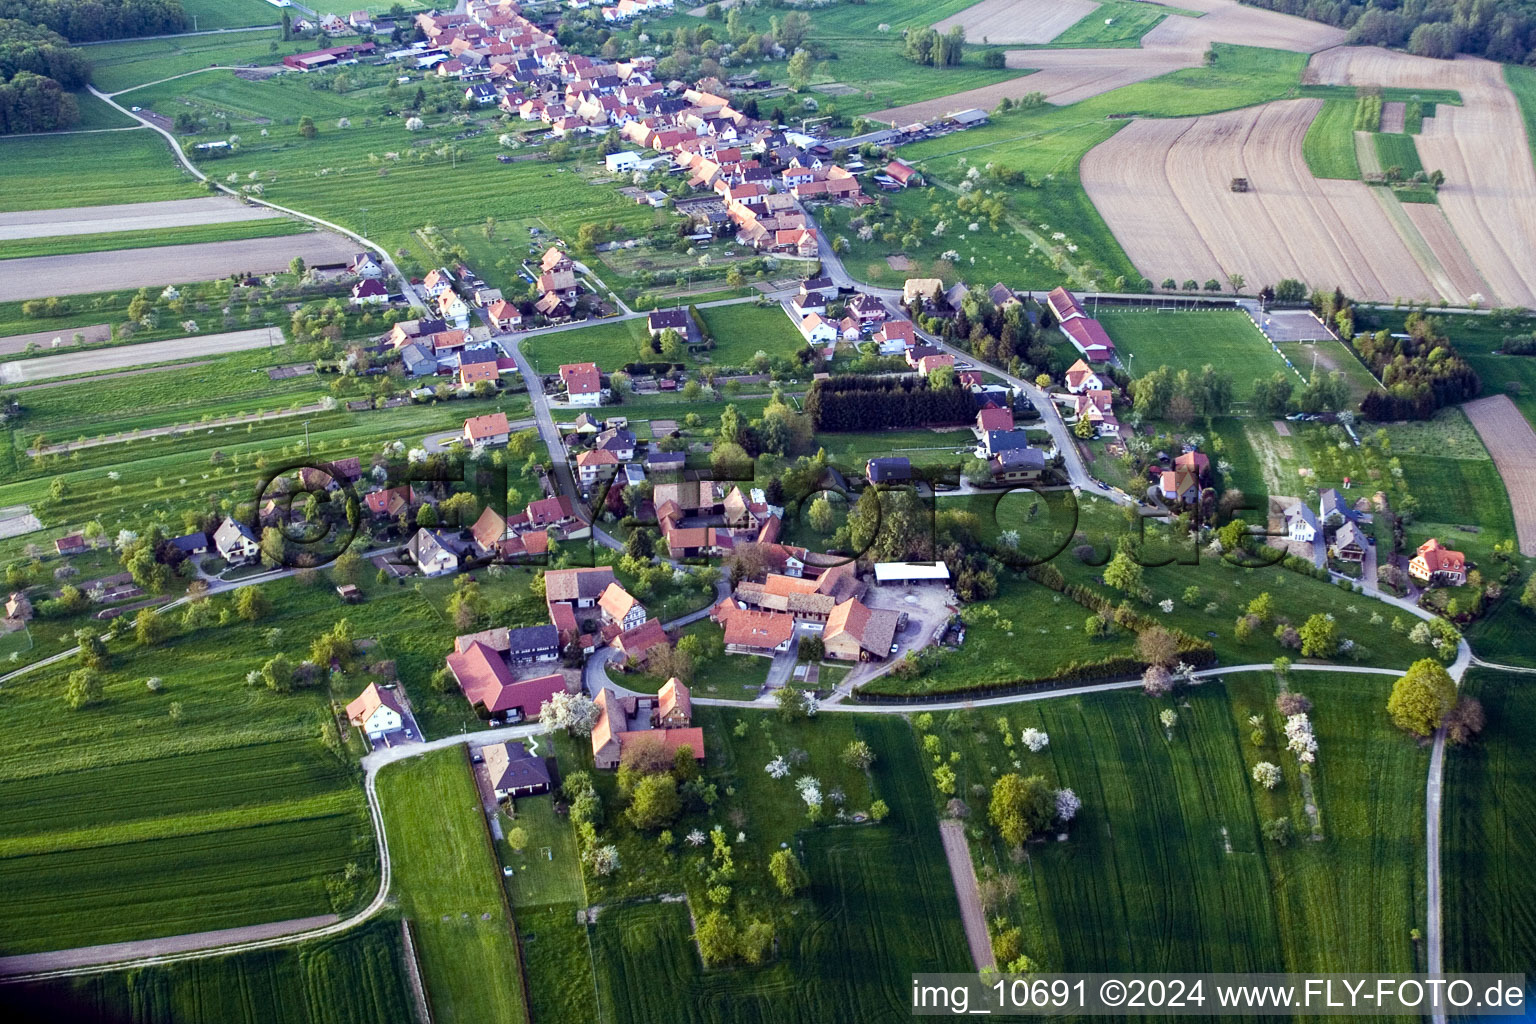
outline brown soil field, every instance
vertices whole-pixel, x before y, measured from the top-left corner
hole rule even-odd
[[[967,41],[979,44],[984,40],[992,44],[1041,44],[1048,43],[1098,8],[1099,4],[1090,0],[982,0],[957,14],[933,24],[933,28],[942,33],[957,25],[964,28]]]
[[[0,384],[14,384],[178,360],[193,357],[225,354],[285,344],[281,328],[263,327],[248,330],[121,346],[107,349],[72,353],[0,363]]]
[[[101,324],[89,326],[64,328],[0,338],[0,355],[9,355],[24,352],[29,344],[34,343],[43,348],[52,349],[57,338],[59,348],[74,347],[74,334],[81,333],[86,343],[93,344],[109,341],[111,337],[110,325]]]
[[[355,251],[355,243],[326,231],[278,237],[6,260],[4,276],[0,276],[0,301],[100,292],[215,279],[237,273],[258,274],[286,269],[294,256],[302,256],[309,265],[349,261]]]
[[[1123,48],[1008,51],[1007,67],[1036,70],[1034,75],[870,114],[870,118],[905,124],[968,108],[993,109],[1002,98],[1015,98],[1040,91],[1052,105],[1065,105],[1183,68],[1199,67],[1211,41],[1286,49],[1310,53],[1343,43],[1345,32],[1315,22],[1237,4],[1231,0],[1194,0],[1174,5],[1206,13],[1195,19],[1171,14],[1142,38],[1140,48]],[[962,19],[977,7],[955,16]],[[977,38],[968,26],[967,38]],[[1028,0],[1031,8],[1040,0]]]
[[[1385,133],[1403,133],[1405,128],[1406,102],[1387,102],[1383,103],[1380,130]]]
[[[1507,395],[1498,395],[1464,403],[1462,408],[1492,457],[1504,483],[1511,503],[1521,554],[1536,557],[1536,432]]]
[[[283,216],[276,211],[258,206],[248,206],[231,198],[210,196],[205,198],[14,212],[0,214],[0,240],[113,232],[248,221]]]
[[[1302,155],[1302,140],[1321,103],[1320,99],[1289,100],[1202,118],[1137,120],[1089,152],[1079,168],[1084,187],[1137,267],[1154,282],[1166,277],[1222,280],[1240,273],[1252,287],[1293,276],[1321,287],[1338,286],[1350,295],[1379,300],[1439,298],[1424,272],[1363,182],[1313,179]],[[1248,177],[1251,190],[1240,194],[1229,190],[1232,177]]]
[[[1438,198],[1446,218],[1492,293],[1484,293],[1489,304],[1536,306],[1536,174],[1521,112],[1496,63],[1468,56],[1445,62],[1376,48],[1342,47],[1316,54],[1305,75],[1306,82],[1415,88],[1446,88],[1459,90],[1464,105],[1439,104],[1415,141],[1425,170],[1443,170],[1447,179]]]
[[[1474,296],[1490,296],[1491,290],[1447,219],[1444,212],[1438,205],[1421,203],[1400,203],[1400,207],[1425,240],[1450,281],[1452,301],[1464,303],[1471,301]]]

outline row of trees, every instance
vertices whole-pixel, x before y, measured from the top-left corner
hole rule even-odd
[[[920,65],[944,67],[961,65],[963,58],[965,32],[962,26],[956,25],[947,32],[942,34],[931,28],[913,28],[906,31],[904,54],[906,58]]]
[[[963,423],[975,418],[975,404],[968,390],[956,387],[933,388],[927,380],[908,377],[892,378],[847,375],[816,381],[806,396],[804,409],[816,432],[863,431]]]
[[[1255,6],[1302,17],[1349,30],[1350,43],[1407,48],[1412,54],[1445,59],[1460,53],[1479,55],[1498,61],[1521,63],[1536,49],[1536,4],[1529,0],[1417,0],[1409,5],[1390,0],[1245,0]]]
[[[1271,377],[1256,379],[1253,402],[1257,411],[1269,416],[1279,416],[1293,410],[1308,413],[1335,412],[1343,409],[1349,403],[1349,389],[1346,376],[1340,371],[1313,374],[1312,379],[1297,389],[1295,377],[1289,371],[1276,371]]]
[[[1224,415],[1230,411],[1233,398],[1233,383],[1229,375],[1218,371],[1207,363],[1196,376],[1186,368],[1175,372],[1166,364],[1134,380],[1130,386],[1136,413],[1145,418],[1168,418],[1185,424],[1197,416],[1207,418]]]

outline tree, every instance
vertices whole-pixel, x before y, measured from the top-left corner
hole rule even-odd
[[[154,607],[147,607],[140,610],[135,618],[135,640],[141,646],[154,646],[162,642],[168,632],[168,624]]]
[[[785,686],[775,692],[774,697],[780,718],[787,722],[810,717],[813,704],[807,694],[792,686]]]
[[[1170,666],[1175,662],[1178,656],[1178,641],[1170,631],[1159,625],[1155,625],[1141,631],[1137,636],[1136,647],[1138,658],[1150,665]]]
[[[507,833],[507,840],[510,847],[516,852],[520,852],[526,848],[528,839],[526,830],[521,827],[514,826]]]
[[[1519,602],[1522,607],[1529,612],[1536,613],[1536,572],[1533,572],[1525,584]]]
[[[1289,817],[1278,817],[1274,819],[1264,821],[1261,827],[1261,831],[1265,838],[1283,847],[1288,845],[1294,837],[1294,827]]]
[[[808,511],[808,519],[811,527],[819,533],[824,534],[832,533],[835,523],[835,514],[831,503],[825,495],[820,495],[812,503]]]
[[[79,649],[79,660],[83,666],[94,669],[101,669],[106,666],[108,659],[108,653],[105,645],[93,629],[83,627],[76,630],[74,636]]]
[[[1015,773],[1008,773],[998,778],[993,786],[989,809],[989,820],[1006,842],[1013,846],[1020,846],[1032,835],[1049,827],[1055,812],[1055,800],[1053,792],[1041,776],[1022,777]]]
[[[1103,575],[1105,584],[1124,593],[1133,593],[1141,589],[1143,573],[1142,568],[1126,551],[1119,551],[1105,568]]]
[[[1406,673],[1395,682],[1387,703],[1387,710],[1396,726],[1416,736],[1425,737],[1433,733],[1443,719],[1456,706],[1456,687],[1445,667],[1433,659],[1421,659],[1413,664]]]
[[[1338,646],[1338,631],[1336,623],[1330,616],[1320,613],[1313,613],[1300,628],[1301,652],[1303,657],[1329,658],[1334,654]]]
[[[291,689],[294,673],[294,667],[290,659],[283,652],[279,652],[262,665],[260,671],[261,677],[268,689],[281,693],[286,692]]]
[[[800,640],[797,651],[798,660],[809,662],[820,662],[825,656],[824,642],[819,635],[804,635]]]
[[[314,121],[312,117],[308,115],[304,115],[300,119],[298,126],[299,135],[307,139],[313,139],[317,134],[317,129]]]
[[[100,701],[103,694],[103,684],[99,671],[90,667],[84,667],[74,671],[69,675],[65,696],[66,705],[72,710],[78,710]]]
[[[781,848],[771,855],[769,863],[770,874],[782,895],[786,897],[791,897],[806,886],[809,880],[803,865],[791,850]]]
[[[701,957],[706,964],[715,965],[730,962],[738,953],[738,939],[735,927],[725,914],[718,910],[713,910],[698,919],[695,936]]]
[[[871,747],[865,740],[852,740],[846,745],[842,754],[842,759],[845,765],[851,769],[861,771],[868,770],[874,762],[876,757]]]
[[[879,824],[889,813],[889,808],[885,801],[876,798],[871,804],[869,811],[869,815],[872,821]]]
[[[583,694],[557,692],[541,704],[540,721],[556,729],[565,729],[570,735],[581,737],[589,736],[599,717],[599,709],[595,701]]]
[[[237,593],[234,600],[236,614],[245,622],[255,622],[267,617],[271,608],[271,602],[262,588],[253,584],[241,588]]]
[[[1463,745],[1470,742],[1485,726],[1485,713],[1480,701],[1470,696],[1462,696],[1442,720],[1442,724],[1446,731],[1446,737],[1453,745]]]
[[[808,50],[798,50],[788,63],[787,70],[788,79],[792,89],[799,91],[803,90],[810,84],[813,68],[813,60]]]
[[[675,821],[683,808],[677,789],[677,781],[672,775],[665,773],[647,774],[636,784],[626,816],[633,826],[640,829],[658,829]]]

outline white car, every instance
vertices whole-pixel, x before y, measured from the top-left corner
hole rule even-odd
[[[514,873],[514,869],[510,866],[503,866],[503,873],[504,877],[511,877]]]

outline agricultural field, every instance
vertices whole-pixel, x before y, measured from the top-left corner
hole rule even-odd
[[[1397,169],[1404,178],[1412,177],[1416,173],[1424,170],[1412,135],[1404,134],[1393,134],[1383,131],[1374,135],[1374,143],[1380,164],[1384,170]]]
[[[1446,759],[1444,832],[1442,858],[1444,876],[1445,954],[1447,970],[1486,969],[1501,970],[1507,965],[1529,964],[1536,952],[1536,883],[1526,865],[1526,851],[1518,837],[1528,834],[1536,818],[1531,787],[1532,723],[1528,678],[1474,667],[1463,681],[1463,690],[1483,702],[1488,725],[1478,739],[1466,749],[1448,749]],[[1529,635],[1529,617],[1522,629]]]
[[[215,29],[276,25],[281,19],[281,12],[263,0],[182,0],[182,7],[188,19],[188,28],[197,32]],[[323,4],[317,4],[315,9],[323,9]]]
[[[1167,364],[1175,372],[1186,369],[1197,376],[1206,364],[1227,375],[1233,382],[1235,403],[1245,403],[1252,399],[1254,380],[1285,369],[1283,362],[1246,313],[1231,311],[1154,312],[1127,312],[1100,310],[1097,317],[1130,365],[1133,376],[1143,375]]]
[[[415,1012],[405,982],[400,922],[389,918],[378,918],[340,937],[293,946],[114,973],[106,973],[26,986],[17,1007],[27,1018],[33,1013],[66,1014],[73,1020],[115,1020],[126,1024],[145,1024],[174,1019],[216,1020],[228,1024],[369,1024],[382,1020],[408,1021]]]
[[[1258,970],[1424,969],[1409,935],[1423,915],[1422,789],[1428,754],[1389,726],[1383,708],[1391,678],[1295,673],[1290,685],[1310,697],[1319,749],[1315,784],[1320,840],[1279,847],[1260,835],[1261,822],[1288,817],[1300,836],[1315,830],[1303,806],[1300,775],[1285,748],[1268,673],[1205,683],[1164,701],[1126,692],[1046,700],[1014,708],[933,715],[940,756],[958,752],[956,789],[973,806],[968,830],[980,874],[1016,874],[1018,896],[1000,899],[995,912],[1024,930],[1023,951],[1044,968]],[[1007,850],[981,816],[981,799],[970,797],[973,782],[985,789],[1010,760],[1017,770],[1075,790],[1083,805],[1065,840],[1031,844],[1026,868],[1013,868]],[[1267,793],[1248,777],[1252,765],[1263,759],[1283,765],[1280,788]],[[1026,726],[1045,731],[1051,742],[1041,754],[1013,744]],[[1247,739],[1249,715],[1264,716],[1264,743],[1256,748]],[[1169,729],[1156,716],[1166,708],[1178,716]],[[1351,898],[1339,903],[1340,884]]]
[[[44,135],[7,137],[0,143],[0,212],[75,206],[191,198],[205,193],[175,160],[163,138],[146,130],[112,134],[112,161],[99,160],[101,139],[92,135]]]
[[[163,39],[133,39],[97,44],[90,47],[93,84],[102,92],[117,96],[127,90],[178,75],[204,71],[211,66],[261,66],[281,63],[282,56],[314,47],[298,39],[282,44],[278,30],[195,36],[189,35]],[[117,100],[123,105],[145,105],[131,92]],[[282,13],[273,9],[279,20]]]
[[[73,254],[276,237],[311,232],[312,226],[287,218],[269,218],[235,223],[158,228],[142,231],[112,232],[7,240],[0,244],[0,261],[19,258]]]
[[[1103,5],[1087,0],[1022,0],[981,0],[957,13],[934,23],[933,29],[945,34],[955,27],[963,28],[968,42],[984,40],[1001,44],[1047,44],[1075,24],[1102,9]]]
[[[1145,35],[1172,14],[1196,16],[1197,12],[1191,12],[1172,7],[1144,3],[1133,0],[1104,0],[1091,12],[1049,41],[1050,47],[1138,47]]]
[[[1357,103],[1346,98],[1332,98],[1326,100],[1315,116],[1306,133],[1303,144],[1303,152],[1308,168],[1314,177],[1359,180],[1362,174],[1356,156],[1353,126]]]
[[[528,1021],[527,999],[510,908],[498,878],[496,859],[464,747],[454,747],[389,766],[379,775],[378,786],[400,907],[411,926],[434,1021]]]

